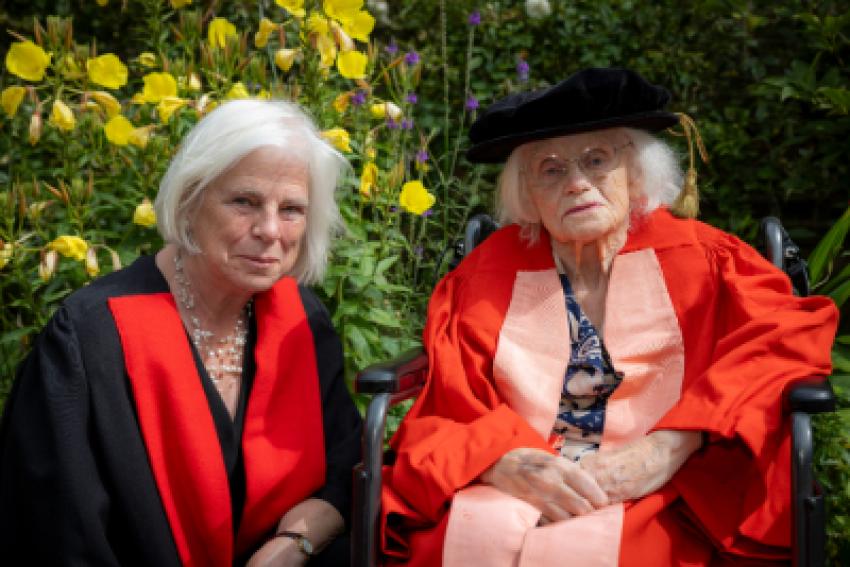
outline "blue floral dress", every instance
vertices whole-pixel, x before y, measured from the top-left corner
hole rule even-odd
[[[609,355],[596,329],[581,309],[566,275],[561,273],[560,277],[565,297],[571,339],[571,352],[562,390],[557,418],[553,430],[553,446],[564,457],[577,461],[586,453],[598,450],[602,435],[607,400],[621,382],[623,375],[614,369]]]

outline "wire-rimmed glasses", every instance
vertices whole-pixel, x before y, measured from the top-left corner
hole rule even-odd
[[[596,180],[603,177],[619,165],[621,151],[633,143],[629,142],[619,146],[607,144],[599,144],[586,148],[578,157],[566,158],[554,153],[550,153],[532,158],[531,163],[523,170],[531,186],[545,189],[561,187],[571,173],[571,166],[575,166],[589,179]]]

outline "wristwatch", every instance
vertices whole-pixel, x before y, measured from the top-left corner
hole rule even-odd
[[[275,537],[284,537],[291,538],[295,540],[299,550],[308,557],[312,557],[314,554],[314,547],[308,538],[303,534],[297,532],[287,531],[276,532]]]

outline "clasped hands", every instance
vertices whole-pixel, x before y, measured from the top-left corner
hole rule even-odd
[[[636,499],[653,492],[665,485],[692,453],[702,445],[701,432],[686,431],[658,430],[614,450],[592,453],[584,457],[577,463],[539,449],[521,448],[510,450],[480,476],[481,480],[508,494],[526,501],[542,511],[543,522],[559,521],[589,512],[612,503]]]

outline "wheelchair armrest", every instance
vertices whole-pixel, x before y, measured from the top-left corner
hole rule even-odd
[[[404,399],[418,392],[424,383],[428,364],[428,357],[421,348],[415,348],[390,361],[378,363],[368,367],[359,373],[355,379],[355,389],[356,393],[373,394],[387,393],[392,394],[399,394],[398,399]],[[409,391],[410,395],[404,397]]]
[[[784,392],[784,401],[786,409],[791,412],[822,413],[835,411],[836,401],[834,393],[830,383],[826,377],[793,384]]]

